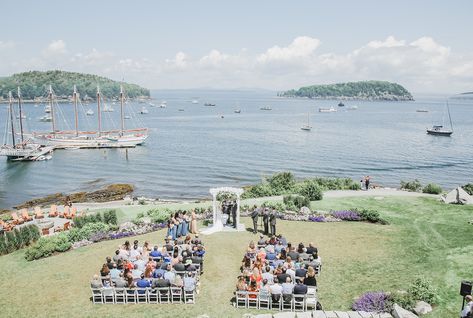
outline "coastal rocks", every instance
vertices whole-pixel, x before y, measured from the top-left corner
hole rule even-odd
[[[92,244],[93,244],[93,242],[85,239],[74,243],[73,242],[72,249],[75,249],[85,246]]]
[[[397,304],[394,304],[392,314],[394,318],[417,318],[419,317],[415,314],[401,307]]]
[[[420,302],[417,302],[413,310],[418,315],[423,315],[432,311],[432,307],[429,303],[422,301],[418,301]]]
[[[88,192],[80,192],[72,193],[68,195],[63,193],[58,193],[50,195],[44,197],[27,201],[22,204],[15,207],[16,209],[29,208],[36,206],[43,206],[41,207],[49,206],[53,204],[62,205],[65,203],[67,196],[73,203],[90,202],[104,202],[121,200],[134,191],[133,185],[128,184],[111,184],[105,188],[96,191]]]

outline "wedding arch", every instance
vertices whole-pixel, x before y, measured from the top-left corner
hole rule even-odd
[[[213,202],[212,206],[213,212],[213,221],[212,225],[208,228],[200,232],[203,234],[210,234],[223,231],[245,231],[245,226],[240,223],[240,198],[244,191],[242,188],[226,187],[219,187],[217,188],[211,188],[209,191],[213,198]],[[222,220],[222,212],[220,208],[217,204],[217,197],[221,193],[228,193],[232,194],[236,196],[236,202],[237,206],[236,215],[236,228],[228,226],[225,226]]]

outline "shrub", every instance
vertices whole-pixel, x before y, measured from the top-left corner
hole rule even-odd
[[[272,188],[271,188],[269,184],[265,183],[264,183],[256,185],[252,186],[251,186],[246,189],[242,196],[243,199],[247,198],[251,198],[268,196],[272,196],[273,194]]]
[[[7,252],[6,243],[6,236],[3,234],[1,234],[0,237],[0,255],[3,255],[9,253]]]
[[[463,186],[462,187],[469,195],[473,195],[473,183],[469,183]]]
[[[415,179],[414,181],[410,181],[404,182],[406,181],[401,181],[401,189],[413,192],[417,192],[421,190],[422,186],[419,180]]]
[[[356,311],[377,312],[384,312],[387,310],[388,302],[388,295],[383,292],[367,292],[357,299],[352,305],[352,309]]]
[[[361,220],[366,221],[373,223],[385,223],[385,222],[380,216],[379,212],[375,210],[361,209],[363,210],[356,210],[359,215],[361,219]]]
[[[423,193],[435,194],[439,194],[442,193],[442,188],[438,185],[433,183],[429,183],[429,184],[425,186],[422,190]]]
[[[302,207],[304,206],[306,207],[310,207],[310,201],[307,197],[298,195],[288,195],[290,196],[285,196],[283,197],[283,201],[287,208],[292,207],[290,208],[294,208],[298,210]]]
[[[173,212],[169,209],[168,208],[162,209],[154,208],[156,209],[151,209],[147,211],[147,214],[150,218],[152,223],[165,223],[172,213]]]
[[[273,193],[276,194],[288,193],[289,192],[294,188],[296,182],[295,181],[294,175],[290,172],[282,172],[274,174],[273,174],[268,180],[270,188],[271,188]]]
[[[115,209],[111,209],[104,212],[103,213],[103,222],[106,224],[113,225],[117,225],[118,223],[116,211]]]
[[[389,301],[387,306],[387,310],[388,312],[392,311],[394,304],[397,304],[403,308],[407,310],[412,311],[414,307],[416,302],[415,300],[410,293],[406,292],[394,292],[389,295]]]
[[[431,281],[423,277],[416,278],[408,289],[408,292],[414,300],[424,301],[430,304],[435,304],[437,301],[437,291],[432,285]]]
[[[20,249],[23,245],[23,242],[20,230],[17,228],[16,228],[13,230],[14,238],[13,244],[15,249],[16,250]]]
[[[322,200],[323,196],[322,188],[318,185],[318,183],[312,180],[307,180],[302,183],[302,184],[299,189],[299,194],[304,196],[308,198],[311,202],[312,201]]]
[[[74,227],[79,228],[81,228],[87,224],[92,223],[103,223],[111,225],[117,225],[118,223],[116,212],[116,210],[112,209],[103,212],[103,217],[98,211],[98,213],[82,216],[76,217],[73,219]]]
[[[43,237],[40,238],[37,243],[27,249],[25,254],[25,258],[29,261],[42,258],[47,257],[51,255],[56,252],[64,252],[70,249],[72,245],[69,241],[66,233],[62,233],[53,236]]]
[[[104,223],[101,222],[97,223],[89,223],[85,225],[81,228],[73,228],[65,234],[67,234],[68,241],[72,243],[77,242],[83,240],[89,240],[92,235],[99,232],[105,232],[109,230],[109,225],[108,225]]]
[[[281,202],[273,202],[267,201],[263,203],[262,206],[277,210],[278,211],[284,211],[286,208],[285,204]]]
[[[362,220],[362,219],[359,214],[358,211],[354,210],[343,210],[341,211],[335,211],[331,212],[331,215],[336,218],[341,220],[350,221],[358,221]]]
[[[14,242],[15,238],[14,233],[11,231],[7,232],[6,232],[5,236],[6,240],[6,249],[7,253],[10,253],[14,251],[15,250],[15,246]]]

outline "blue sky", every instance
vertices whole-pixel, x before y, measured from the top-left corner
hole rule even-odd
[[[117,79],[124,78],[152,88],[186,88],[203,87],[226,88],[253,87],[281,89],[316,83],[366,79],[381,79],[397,81],[414,91],[429,92],[437,91],[452,92],[472,89],[473,69],[473,42],[472,1],[231,1],[3,1],[1,7],[3,13],[0,22],[0,76],[30,69],[62,68],[68,70],[92,72]]]

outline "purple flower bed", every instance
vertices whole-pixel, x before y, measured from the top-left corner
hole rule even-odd
[[[317,215],[315,216],[309,216],[308,220],[312,222],[325,222],[325,216],[323,215]]]
[[[339,211],[335,211],[331,212],[331,215],[336,218],[341,220],[348,221],[359,221],[362,219],[361,218],[357,211],[347,210],[343,210]]]
[[[388,296],[385,292],[367,292],[355,301],[352,306],[352,309],[356,311],[377,312],[383,312],[387,310],[387,306]]]

